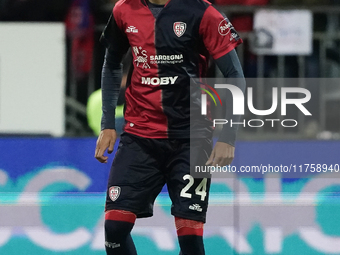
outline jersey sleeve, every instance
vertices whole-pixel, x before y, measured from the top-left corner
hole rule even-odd
[[[119,17],[119,12],[114,8],[113,12],[101,36],[100,40],[107,48],[104,60],[101,83],[102,93],[102,112],[103,112],[101,124],[101,129],[115,129],[115,111],[119,95],[122,75],[121,63],[124,55],[127,51],[129,47],[129,42],[122,28],[124,26],[118,26],[121,24],[121,20]]]
[[[116,12],[113,11],[106,26],[103,31],[100,40],[100,42],[105,45],[105,46],[109,51],[119,53],[123,55],[127,52],[128,48],[130,47],[128,39],[126,35],[119,26],[117,20],[120,16],[114,13]]]
[[[209,6],[206,10],[202,18],[200,25],[199,31],[202,38],[205,46],[214,59],[216,59],[226,54],[232,50],[238,45],[242,43],[242,40],[226,16],[218,11],[212,6]]]

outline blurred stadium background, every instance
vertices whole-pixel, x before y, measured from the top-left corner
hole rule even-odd
[[[0,255],[31,255],[60,254],[69,255],[104,254],[103,217],[105,189],[110,165],[98,164],[93,157],[100,116],[100,78],[104,49],[99,43],[99,38],[114,5],[114,1],[96,0],[0,0]],[[227,15],[245,42],[237,50],[247,78],[258,78],[254,94],[257,109],[268,109],[272,103],[271,92],[273,84],[266,82],[271,78],[298,78],[290,86],[307,88],[313,96],[307,107],[313,114],[307,117],[293,109],[289,110],[287,116],[299,120],[298,127],[289,129],[278,126],[274,128],[240,128],[234,165],[285,165],[324,164],[335,169],[332,173],[320,173],[293,179],[275,173],[254,178],[217,178],[213,180],[205,237],[207,255],[238,254],[340,254],[340,179],[336,178],[340,161],[340,87],[338,78],[340,74],[340,0],[215,0],[216,7]],[[176,255],[179,251],[170,210],[170,202],[165,189],[156,201],[154,217],[137,221],[133,234],[139,253],[143,255],[155,254]],[[210,68],[210,77],[221,77],[213,64]],[[285,82],[277,82],[276,87],[288,86]],[[126,57],[125,74],[131,58]],[[119,107],[118,116],[122,114]]]

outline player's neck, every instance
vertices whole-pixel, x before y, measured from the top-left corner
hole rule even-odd
[[[160,5],[164,5],[169,1],[167,0],[149,0],[150,3]]]

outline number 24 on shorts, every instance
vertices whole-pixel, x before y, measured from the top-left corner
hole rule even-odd
[[[192,198],[192,194],[191,194],[187,192],[194,184],[194,178],[190,175],[188,174],[183,176],[183,180],[189,180],[188,184],[181,190],[180,195],[181,197]],[[207,178],[203,178],[199,185],[197,186],[195,190],[195,194],[201,197],[201,201],[204,201],[207,194],[206,190],[207,188]]]

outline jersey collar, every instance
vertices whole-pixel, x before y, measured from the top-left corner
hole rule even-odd
[[[140,0],[141,2],[144,6],[148,6],[146,0]],[[166,7],[171,0],[168,0],[166,4],[163,6]]]

